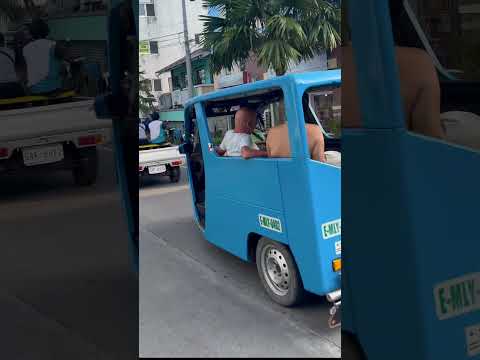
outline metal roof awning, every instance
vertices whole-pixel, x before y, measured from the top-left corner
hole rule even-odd
[[[163,68],[155,72],[157,76],[163,73],[170,71],[174,68],[182,64],[186,63],[186,57],[184,57]],[[198,49],[191,53],[191,57],[192,61],[195,60],[199,59],[204,58],[210,55],[210,51],[208,50],[202,49]]]

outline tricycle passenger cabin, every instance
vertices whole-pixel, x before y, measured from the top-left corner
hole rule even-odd
[[[181,147],[187,158],[195,217],[207,240],[245,260],[256,261],[260,276],[267,292],[276,301],[285,305],[292,305],[299,302],[305,290],[324,295],[340,289],[340,260],[341,254],[340,231],[325,239],[321,228],[333,223],[340,223],[341,216],[340,209],[340,71],[327,71],[284,76],[211,93],[193,99],[186,105],[185,116],[186,141]],[[322,162],[315,151],[322,153],[326,162]],[[252,152],[258,156],[245,156],[245,151]],[[311,141],[312,134],[322,141]],[[238,156],[228,156],[227,151]]]

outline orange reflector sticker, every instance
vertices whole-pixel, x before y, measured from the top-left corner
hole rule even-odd
[[[333,269],[336,273],[337,272],[341,270],[341,259],[335,259],[332,263],[333,267]]]

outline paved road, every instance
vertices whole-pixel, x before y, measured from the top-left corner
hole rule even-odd
[[[340,357],[340,331],[328,329],[327,322],[329,306],[323,298],[311,296],[303,307],[291,309],[283,308],[271,302],[263,290],[257,276],[255,264],[246,263],[206,242],[193,221],[190,195],[183,170],[183,181],[172,186],[167,179],[145,181],[140,190],[140,355],[144,357],[167,356],[205,356],[220,357],[224,356],[327,357]]]
[[[0,253],[0,342],[5,359],[136,359],[138,332],[138,288],[136,278],[131,271],[127,247],[127,233],[114,173],[113,152],[103,148],[100,152],[101,169],[97,185],[86,188],[74,187],[70,173],[57,173],[46,176],[12,177],[0,176],[0,235],[2,246]]]

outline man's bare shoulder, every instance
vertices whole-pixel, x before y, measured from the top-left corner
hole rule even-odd
[[[268,134],[277,133],[287,130],[288,128],[286,124],[281,124],[273,127],[268,130]]]
[[[434,69],[434,65],[432,60],[429,54],[425,50],[416,48],[408,47],[397,47],[396,52],[398,61],[401,68],[409,69],[416,72],[420,73],[424,70],[430,70]]]
[[[319,137],[323,136],[320,126],[313,124],[305,124],[307,131],[307,133],[311,136]]]

